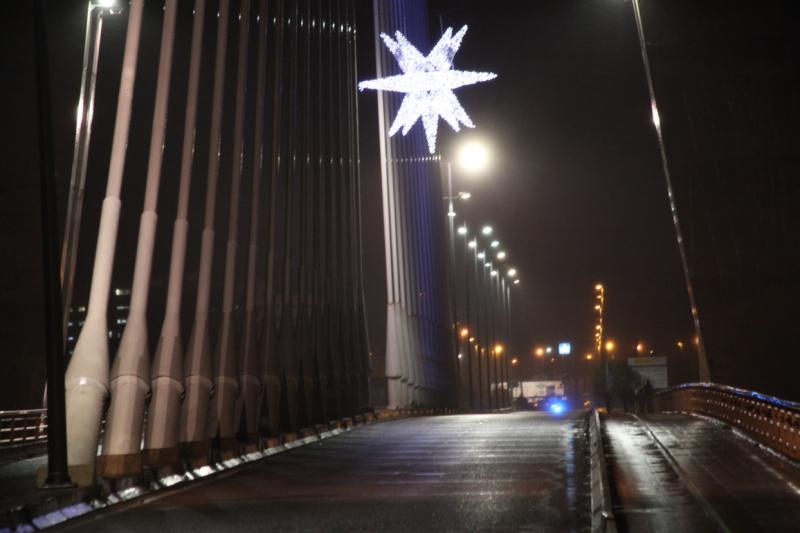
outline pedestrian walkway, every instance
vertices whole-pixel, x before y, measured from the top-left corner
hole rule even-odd
[[[709,419],[679,414],[659,414],[637,417],[630,415],[613,415],[606,420],[605,429],[608,468],[610,472],[615,516],[621,531],[661,531],[704,532],[708,531],[757,532],[797,531],[800,523],[800,468],[747,440],[723,424]]]

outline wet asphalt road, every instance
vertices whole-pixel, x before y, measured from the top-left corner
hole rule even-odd
[[[467,531],[488,530],[558,532],[589,531],[589,478],[583,412],[555,419],[544,413],[514,413],[425,417],[374,424],[321,442],[301,447],[242,468],[228,476],[169,494],[142,505],[96,514],[68,524],[68,531],[128,532],[133,531],[370,531]]]
[[[724,425],[709,419],[679,414],[645,415],[639,419],[626,415],[614,415],[605,422],[607,463],[611,478],[614,514],[621,531],[640,532],[707,532],[722,531],[754,533],[762,531],[771,533],[800,531],[800,468],[756,446]]]

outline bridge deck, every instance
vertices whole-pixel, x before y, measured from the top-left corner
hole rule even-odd
[[[67,528],[83,531],[260,531],[269,530],[384,531],[427,531],[495,529],[563,532],[589,530],[589,493],[587,463],[582,413],[559,419],[540,413],[514,413],[417,418],[381,423],[276,456],[216,480],[200,484],[124,510],[101,513],[68,524]]]
[[[622,531],[740,531],[745,532],[768,531],[797,531],[800,523],[800,469],[751,443],[722,424],[707,419],[677,414],[657,414],[638,418],[628,415],[614,415],[606,421],[607,460],[612,480],[615,515]]]

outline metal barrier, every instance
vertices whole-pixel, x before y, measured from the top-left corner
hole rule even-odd
[[[591,533],[616,533],[617,530],[612,508],[607,466],[606,465],[603,441],[602,423],[598,409],[593,409],[589,414],[590,473],[591,497]]]
[[[18,410],[0,411],[0,448],[47,441],[47,417],[45,409],[31,409],[29,410]]]
[[[795,460],[800,460],[800,404],[747,390],[709,383],[693,383],[678,386],[658,393],[655,397],[657,411],[678,411],[701,414],[715,418],[739,429],[758,442]]]

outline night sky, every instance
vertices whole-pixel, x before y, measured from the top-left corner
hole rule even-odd
[[[498,79],[458,90],[458,97],[478,128],[455,135],[441,121],[439,146],[446,156],[462,141],[477,136],[491,144],[495,153],[490,171],[479,178],[456,173],[454,189],[472,192],[472,198],[455,209],[472,228],[490,222],[523,281],[512,293],[512,354],[520,356],[520,377],[534,371],[533,346],[572,341],[579,356],[592,349],[594,284],[606,285],[606,331],[624,353],[632,353],[637,340],[677,360],[675,380],[694,380],[692,353],[676,354],[675,341],[690,343],[693,333],[686,288],[675,238],[631,2],[620,0],[539,0],[528,2],[429,0],[432,43],[439,39],[439,27],[470,25],[454,64],[459,69],[497,72]],[[796,10],[777,0],[760,9],[722,9],[724,1],[696,10],[691,2],[645,1],[645,29],[655,40],[655,76],[669,156],[676,160],[677,199],[699,282],[700,319],[710,325],[706,340],[712,362],[712,375],[724,382],[800,399],[794,379],[798,372],[793,303],[800,300],[800,195],[797,184],[800,148],[794,127],[800,117],[797,64],[791,34]],[[2,118],[5,169],[0,197],[0,236],[4,249],[14,249],[0,271],[3,311],[4,368],[10,382],[42,382],[38,232],[38,191],[31,8],[23,3],[11,3],[3,22],[2,60],[4,108]],[[57,176],[64,191],[69,174],[85,18],[85,0],[49,2]],[[375,94],[366,92],[359,95],[368,313],[373,352],[383,353],[385,288]],[[125,19],[118,17],[106,23],[89,176],[87,191],[76,302],[87,292],[104,173],[107,169],[119,71],[102,71],[121,59]],[[144,178],[156,59],[140,64],[126,173],[124,196],[132,200],[123,214],[120,237],[134,243]],[[370,1],[361,1],[359,17],[359,80],[374,78],[374,40]],[[162,309],[171,223],[159,223],[157,251],[165,259],[154,262],[151,308]],[[158,2],[147,3],[141,54],[157,58],[161,11]],[[181,1],[175,57],[187,55],[191,1]],[[118,249],[114,284],[130,282],[134,249],[132,245]],[[170,221],[174,213],[175,180],[166,180],[159,207],[161,221]],[[200,218],[205,177],[200,173],[193,182],[190,209]],[[173,77],[173,100],[184,92],[187,64],[179,61]],[[180,136],[182,116],[168,119],[168,136]],[[759,225],[746,225],[752,214],[751,195],[759,200]],[[167,146],[164,164],[177,167],[178,150]],[[205,68],[201,101],[210,97],[210,69]],[[0,409],[10,396],[32,403],[39,393],[32,388],[28,396],[4,395]],[[188,257],[196,256],[199,239],[190,236]],[[755,161],[761,173],[735,174]],[[738,84],[729,82],[744,71],[757,73]],[[659,12],[664,5],[684,7]],[[701,112],[719,105],[717,114]],[[682,49],[665,46],[680,40]],[[732,157],[746,151],[751,159]],[[740,265],[732,275],[725,266]],[[160,324],[160,310],[150,318]]]
[[[664,355],[672,352],[677,339],[691,339],[689,306],[671,221],[642,62],[630,3],[540,1],[519,5],[478,2],[430,1],[432,32],[438,40],[440,12],[445,26],[470,25],[454,64],[459,69],[497,72],[498,79],[459,90],[458,97],[478,128],[453,136],[445,123],[440,123],[440,146],[445,155],[460,141],[477,136],[494,146],[493,166],[485,176],[455,175],[454,189],[471,191],[473,198],[455,208],[471,227],[491,223],[509,256],[509,262],[517,267],[523,282],[512,291],[513,354],[521,356],[521,372],[533,371],[532,346],[571,340],[580,356],[590,350],[593,342],[595,284],[602,281],[607,287],[607,334],[629,353],[640,339]],[[362,122],[362,140],[377,134],[377,127]],[[364,95],[362,109],[367,109],[373,95]],[[370,65],[365,65],[362,77],[371,76]],[[374,268],[379,268],[379,257],[373,258]]]

